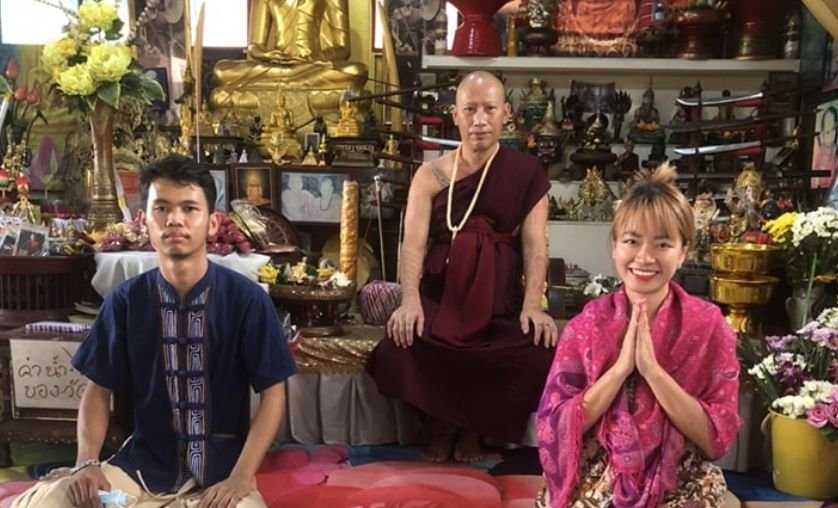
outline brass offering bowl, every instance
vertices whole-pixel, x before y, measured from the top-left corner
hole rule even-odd
[[[752,243],[723,243],[711,245],[711,265],[714,271],[710,278],[710,295],[712,300],[728,307],[726,321],[736,333],[753,333],[758,327],[754,325],[750,312],[751,307],[766,305],[770,302],[775,285],[779,282],[778,278],[766,275],[774,268],[775,256],[780,250],[778,246]]]
[[[718,272],[754,275],[771,273],[776,253],[780,251],[779,246],[750,243],[720,243],[711,245],[711,264],[713,269]]]
[[[726,321],[736,333],[751,333],[754,328],[749,312],[749,307],[767,305],[773,295],[774,288],[779,281],[777,277],[762,275],[753,275],[748,278],[742,278],[739,274],[718,273],[710,276],[710,293],[712,300],[728,306],[728,312],[726,316]]]
[[[309,337],[341,336],[344,332],[340,322],[340,306],[351,302],[356,294],[355,284],[345,287],[325,288],[317,286],[313,286],[286,284],[272,284],[269,291],[274,303],[278,306],[287,308],[291,315],[292,323],[296,325],[302,334]]]

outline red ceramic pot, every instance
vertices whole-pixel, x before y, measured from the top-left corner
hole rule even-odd
[[[781,9],[787,2],[783,0],[732,0],[729,5],[733,15],[733,20],[738,36],[738,47],[735,57],[739,59],[757,59],[778,58],[781,37],[780,23],[783,19]]]
[[[502,47],[499,33],[492,23],[492,16],[505,4],[507,0],[451,0],[452,4],[460,11],[464,22],[456,29],[452,50],[452,54],[460,56],[483,56],[494,57],[502,54]]]

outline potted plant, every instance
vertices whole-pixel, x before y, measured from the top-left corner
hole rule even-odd
[[[786,301],[786,305],[792,329],[800,329],[813,315],[812,309],[823,294],[823,284],[835,280],[838,263],[838,210],[826,207],[821,207],[814,211],[805,213],[788,212],[765,224],[764,228],[771,236],[775,244],[781,247],[784,260],[784,271],[787,281],[793,289],[793,296]]]
[[[838,306],[826,310],[796,333],[784,336],[768,336],[762,344],[746,338],[740,341],[740,352],[756,390],[767,403],[770,410],[774,484],[778,490],[805,497],[824,499],[838,497]]]

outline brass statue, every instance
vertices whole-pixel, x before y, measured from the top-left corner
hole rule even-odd
[[[357,119],[358,109],[355,102],[348,101],[346,95],[341,99],[340,106],[340,118],[336,130],[337,137],[359,137],[361,134],[361,126]]]
[[[585,138],[583,142],[583,148],[594,151],[610,151],[610,139],[607,132],[607,119],[599,110],[592,116],[592,120],[586,131]]]
[[[270,146],[280,142],[284,148],[282,151],[284,157],[295,159],[299,158],[302,154],[302,148],[299,142],[296,138],[293,122],[293,117],[286,107],[285,95],[282,91],[278,91],[276,97],[275,106],[270,116],[270,120],[267,128],[263,131],[261,140],[263,146]],[[273,155],[277,149],[273,149],[268,151]]]
[[[603,179],[600,171],[595,167],[586,169],[586,176],[580,185],[578,193],[579,199],[575,206],[574,210],[575,220],[584,221],[610,221],[613,217],[612,194]]]
[[[212,103],[217,107],[257,110],[259,106],[258,92],[275,92],[278,83],[306,90],[337,91],[333,106],[337,106],[340,92],[347,88],[361,91],[369,75],[365,65],[348,61],[350,54],[350,38],[348,0],[253,0],[251,4],[249,30],[250,38],[245,60],[221,60],[214,67],[214,78],[219,85],[212,93]]]

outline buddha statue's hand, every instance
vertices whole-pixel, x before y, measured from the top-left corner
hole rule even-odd
[[[250,58],[278,64],[295,64],[307,61],[299,57],[291,55],[284,51],[279,49],[273,49],[269,50],[258,44],[251,44],[247,50],[247,54]]]

